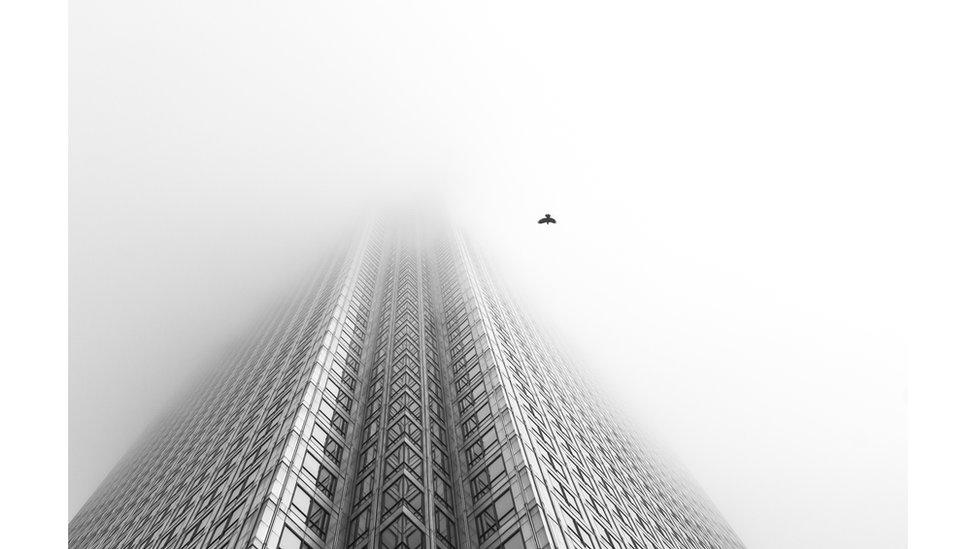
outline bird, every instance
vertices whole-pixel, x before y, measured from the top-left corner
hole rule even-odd
[[[546,224],[557,223],[556,219],[552,218],[550,214],[546,213],[544,218],[538,220],[539,225],[540,224]]]

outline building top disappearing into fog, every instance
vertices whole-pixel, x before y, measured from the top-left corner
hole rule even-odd
[[[294,300],[281,306],[211,377],[127,456],[69,524],[71,549],[202,548],[282,549],[367,548],[739,548],[742,544],[697,487],[619,426],[570,363],[495,285],[485,266],[461,236],[450,230],[434,231],[410,222],[371,227],[323,267]]]

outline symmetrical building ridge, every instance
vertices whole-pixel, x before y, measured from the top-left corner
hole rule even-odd
[[[693,481],[619,423],[572,363],[497,284],[488,266],[464,235],[440,222],[395,219],[372,223],[326,263],[293,300],[281,305],[255,334],[231,353],[226,363],[145,438],[113,472],[69,524],[69,544],[72,549],[169,549],[237,548],[244,549],[676,548],[733,549],[744,546]]]

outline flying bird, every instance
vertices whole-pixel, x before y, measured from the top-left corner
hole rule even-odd
[[[549,215],[551,214],[546,213],[544,218],[541,219],[537,222],[540,224],[547,224],[556,223],[556,220]]]

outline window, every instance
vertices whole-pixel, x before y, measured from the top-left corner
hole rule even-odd
[[[346,435],[347,430],[349,423],[344,417],[338,414],[335,414],[330,421],[330,425],[338,432],[344,436]]]
[[[314,442],[321,447],[324,446],[328,437],[326,432],[324,428],[320,426],[317,422],[313,427],[311,437]]]
[[[326,393],[331,395],[336,396],[342,393],[338,386],[334,380],[331,379],[327,381],[325,389]]]
[[[307,514],[311,501],[311,497],[305,490],[297,486],[292,498],[292,507],[299,512],[300,516],[305,516]]]
[[[487,449],[493,447],[497,442],[497,436],[493,427],[488,431],[465,451],[468,464],[470,466],[476,463],[482,459]]]
[[[321,467],[316,478],[316,487],[328,496],[330,499],[334,497],[337,483],[337,477],[325,467]]]
[[[316,502],[302,487],[297,487],[292,498],[292,507],[300,516],[304,517],[306,525],[315,533],[321,537],[324,537],[327,531],[329,515],[323,506]]]
[[[342,451],[342,447],[335,439],[330,436],[328,436],[324,446],[324,453],[337,465],[339,465],[341,461]]]
[[[278,545],[278,549],[311,549],[309,545],[303,542],[299,536],[293,532],[290,528],[286,527],[283,531]]]
[[[326,455],[337,465],[339,465],[342,457],[342,446],[333,437],[328,435],[324,429],[317,422],[313,427],[311,438],[317,444],[321,447]]]
[[[303,460],[302,467],[308,474],[314,478],[318,476],[319,469],[322,467],[321,463],[310,453],[306,453],[306,454]]]
[[[467,391],[469,392],[462,393],[461,399],[460,397],[458,405],[459,410],[462,415],[467,413],[475,404],[475,397],[473,396],[473,392]]]
[[[450,486],[442,477],[435,473],[433,478],[434,492],[439,499],[448,505],[452,507],[452,494]]]
[[[496,500],[494,504],[495,509],[500,521],[507,517],[510,513],[514,511],[514,501],[510,491],[507,491],[504,495]]]
[[[525,549],[526,547],[521,532],[519,531],[509,538],[503,544],[500,549]]]
[[[350,527],[350,537],[352,542],[358,541],[369,529],[370,509],[368,508],[354,518]]]
[[[329,514],[323,506],[313,500],[311,503],[306,520],[306,525],[320,537],[325,538],[327,531],[329,518]]]
[[[510,491],[506,491],[503,495],[496,500],[476,517],[476,523],[479,541],[483,542],[498,529],[500,525],[514,510],[514,501]]]
[[[355,390],[356,386],[356,379],[353,375],[348,372],[343,371],[341,381],[351,390]]]
[[[336,398],[336,403],[343,409],[347,412],[351,411],[353,403],[352,397],[344,393],[340,393]]]
[[[366,417],[368,418],[372,417],[378,413],[383,407],[382,396],[381,398],[382,391],[380,391],[379,395],[372,399],[368,404],[366,412]],[[382,390],[382,385],[379,385],[380,389]]]
[[[430,411],[437,419],[442,420],[444,413],[444,408],[442,404],[436,399],[430,399],[429,402]],[[434,386],[432,382],[431,387],[433,393]]]
[[[367,467],[375,461],[377,451],[375,441],[369,446],[363,450],[360,456],[360,462],[359,466],[361,473]]]
[[[505,474],[504,462],[500,454],[486,467],[475,476],[471,481],[471,490],[475,501],[490,491],[496,479]]]
[[[338,432],[345,437],[349,422],[342,415],[338,414],[332,406],[323,400],[319,407],[319,413],[323,417],[329,420],[329,424]]]
[[[462,428],[464,436],[467,436],[477,429],[486,419],[490,417],[490,410],[488,405],[486,402],[476,413],[462,424]]]
[[[454,523],[442,512],[438,509],[435,508],[435,531],[440,538],[453,546],[454,540]]]
[[[432,436],[437,440],[443,442],[446,437],[446,432],[439,422],[435,419],[431,417],[430,427],[430,431]]]
[[[356,498],[356,504],[357,504],[370,495],[373,487],[373,473],[370,473],[360,481],[356,486],[355,492]]]
[[[330,498],[334,497],[337,482],[337,478],[329,469],[325,467],[310,453],[306,453],[302,467],[309,475],[315,479],[316,487],[324,493]]]
[[[368,440],[376,434],[379,430],[379,420],[377,417],[367,424],[363,431],[363,440]]]
[[[331,420],[336,414],[335,409],[328,403],[323,399],[319,406],[318,412],[326,419]]]
[[[431,452],[432,462],[436,465],[442,470],[447,470],[447,466],[448,462],[446,454],[436,445],[431,445]]]
[[[343,391],[339,389],[338,385],[333,380],[329,380],[326,385],[326,392],[334,396],[335,400],[339,407],[343,409],[347,412],[351,411],[353,401],[351,397]]]

